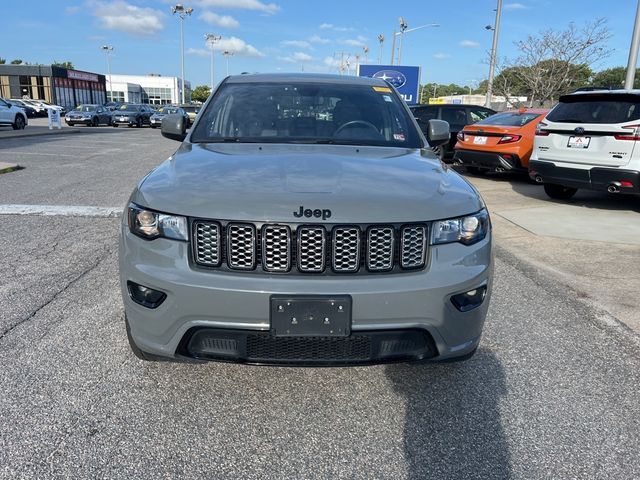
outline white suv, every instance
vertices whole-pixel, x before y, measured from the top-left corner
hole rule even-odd
[[[544,184],[545,192],[553,199],[569,199],[581,188],[619,193],[640,194],[640,147],[635,148],[640,140],[640,90],[577,92],[559,97],[559,102],[537,127],[533,151],[529,165],[529,175],[536,181]]]
[[[7,102],[2,98],[0,98],[0,126],[5,125],[11,125],[14,130],[19,130],[24,129],[27,124],[27,116],[24,110]]]

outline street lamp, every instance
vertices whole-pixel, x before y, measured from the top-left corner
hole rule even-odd
[[[181,83],[182,81],[181,90],[181,101],[183,105],[185,102],[185,88],[184,65],[184,37],[183,22],[186,16],[190,16],[193,12],[193,8],[189,7],[185,7],[181,4],[177,4],[171,8],[172,14],[177,14],[180,19],[181,45]]]
[[[378,64],[381,64],[382,62],[383,46],[385,38],[383,34],[379,34],[377,37],[377,38],[379,42],[379,49]]]
[[[368,46],[364,46],[362,47],[365,59],[364,63],[367,64],[368,64],[368,56],[369,48]]]
[[[109,85],[110,89],[107,96],[108,100],[109,101],[113,101],[113,94],[112,96],[113,88],[112,81],[109,55],[113,52],[113,47],[110,45],[104,45],[100,48],[105,52],[106,55],[108,71],[109,79]]]
[[[496,60],[498,36],[499,36],[500,19],[501,15],[502,0],[497,0],[497,4],[495,22],[495,26],[488,25],[484,28],[488,30],[493,30],[493,37],[490,61],[489,78],[488,78],[486,99],[485,102],[485,106],[489,108],[491,107],[493,84]]]
[[[405,33],[407,33],[424,28],[429,27],[438,27],[441,25],[436,23],[421,25],[421,26],[408,29],[408,25],[404,18],[400,16],[399,20],[400,28],[399,32],[394,30],[393,35],[392,49],[391,58],[391,65],[394,65],[394,61],[396,38],[398,36],[400,36],[400,44],[398,52],[397,61],[398,66],[401,62],[401,58],[403,46],[403,42]]]
[[[204,36],[207,43],[208,41],[211,51],[211,92],[213,92],[214,87],[215,83],[214,70],[214,47],[215,43],[221,40],[222,36],[209,33]]]
[[[226,75],[229,76],[229,57],[234,55],[234,52],[227,50],[226,49],[223,53],[226,59]]]

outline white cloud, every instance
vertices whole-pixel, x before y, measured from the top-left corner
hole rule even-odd
[[[508,11],[519,10],[527,9],[527,6],[521,3],[507,3],[503,8]]]
[[[332,30],[336,31],[343,32],[353,31],[355,29],[348,27],[343,27],[328,23],[322,23],[319,27],[320,29],[325,30]]]
[[[434,58],[439,59],[444,59],[451,58],[451,55],[446,53],[437,53],[433,55]]]
[[[459,43],[459,44],[461,47],[470,48],[475,48],[480,46],[480,44],[478,42],[470,40],[464,40]]]
[[[286,57],[278,57],[279,60],[284,61],[290,63],[299,63],[308,62],[313,60],[313,57],[303,52],[296,52],[291,55]]]
[[[329,56],[324,59],[323,63],[327,66],[333,68],[340,68],[341,64],[341,60]]]
[[[236,28],[240,25],[238,21],[234,18],[230,16],[226,15],[219,15],[210,11],[206,11],[201,14],[199,18],[209,24],[223,28]]]
[[[288,46],[300,48],[305,48],[309,49],[312,48],[311,43],[310,45],[309,41],[303,40],[289,40],[287,41],[283,41],[280,43],[284,46]]]
[[[259,0],[198,0],[197,4],[202,7],[226,8],[233,9],[238,9],[255,10],[270,14],[277,12],[280,8],[277,4],[271,3],[265,3]]]
[[[107,2],[103,1],[99,2],[92,2],[93,8],[93,15],[99,19],[102,28],[121,31],[136,35],[152,35],[158,32],[164,28],[164,20],[165,14],[161,11],[150,8],[131,5],[121,0]]]
[[[220,41],[214,44],[214,49],[217,51],[230,51],[235,55],[253,57],[264,57],[265,55],[254,47],[238,37],[229,37],[227,38],[223,37]]]
[[[358,35],[357,38],[346,39],[342,39],[338,41],[338,43],[346,45],[358,47],[362,47],[365,46],[368,39],[364,36]]]
[[[325,38],[323,38],[317,35],[314,35],[310,37],[309,36],[308,40],[310,43],[321,44],[326,44],[330,43],[330,40]]]
[[[211,55],[210,50],[202,49],[188,48],[185,52],[189,55],[194,55],[198,56],[207,57]]]

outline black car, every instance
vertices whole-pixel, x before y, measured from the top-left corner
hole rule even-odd
[[[112,112],[112,126],[117,127],[120,125],[126,125],[129,127],[134,127],[132,126],[140,127],[151,124],[150,118],[154,111],[148,106],[140,104],[124,104]]]
[[[18,100],[4,100],[7,102],[19,108],[22,108],[25,112],[28,118],[34,118],[38,116],[38,112],[31,106],[25,103]]]
[[[81,104],[64,116],[66,125],[72,126],[79,124],[96,127],[102,124],[107,125],[111,125],[111,112],[109,112],[107,108],[100,105],[90,104]]]
[[[433,104],[429,105],[415,105],[410,107],[418,124],[425,135],[427,134],[428,122],[432,119],[439,119],[449,122],[451,136],[449,142],[433,149],[440,159],[443,160],[453,157],[454,150],[453,149],[457,141],[457,134],[467,125],[475,123],[496,113],[494,110],[481,106],[473,105],[451,104]]]

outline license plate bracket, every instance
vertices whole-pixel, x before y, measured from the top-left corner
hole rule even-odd
[[[577,136],[570,136],[568,140],[567,147],[572,148],[584,149],[588,148],[590,143],[591,137]]]
[[[292,337],[296,336],[303,337],[318,336],[341,337],[349,336],[351,332],[352,310],[352,298],[348,295],[337,295],[333,296],[317,295],[271,295],[270,300],[270,327],[272,335],[278,337]]]

